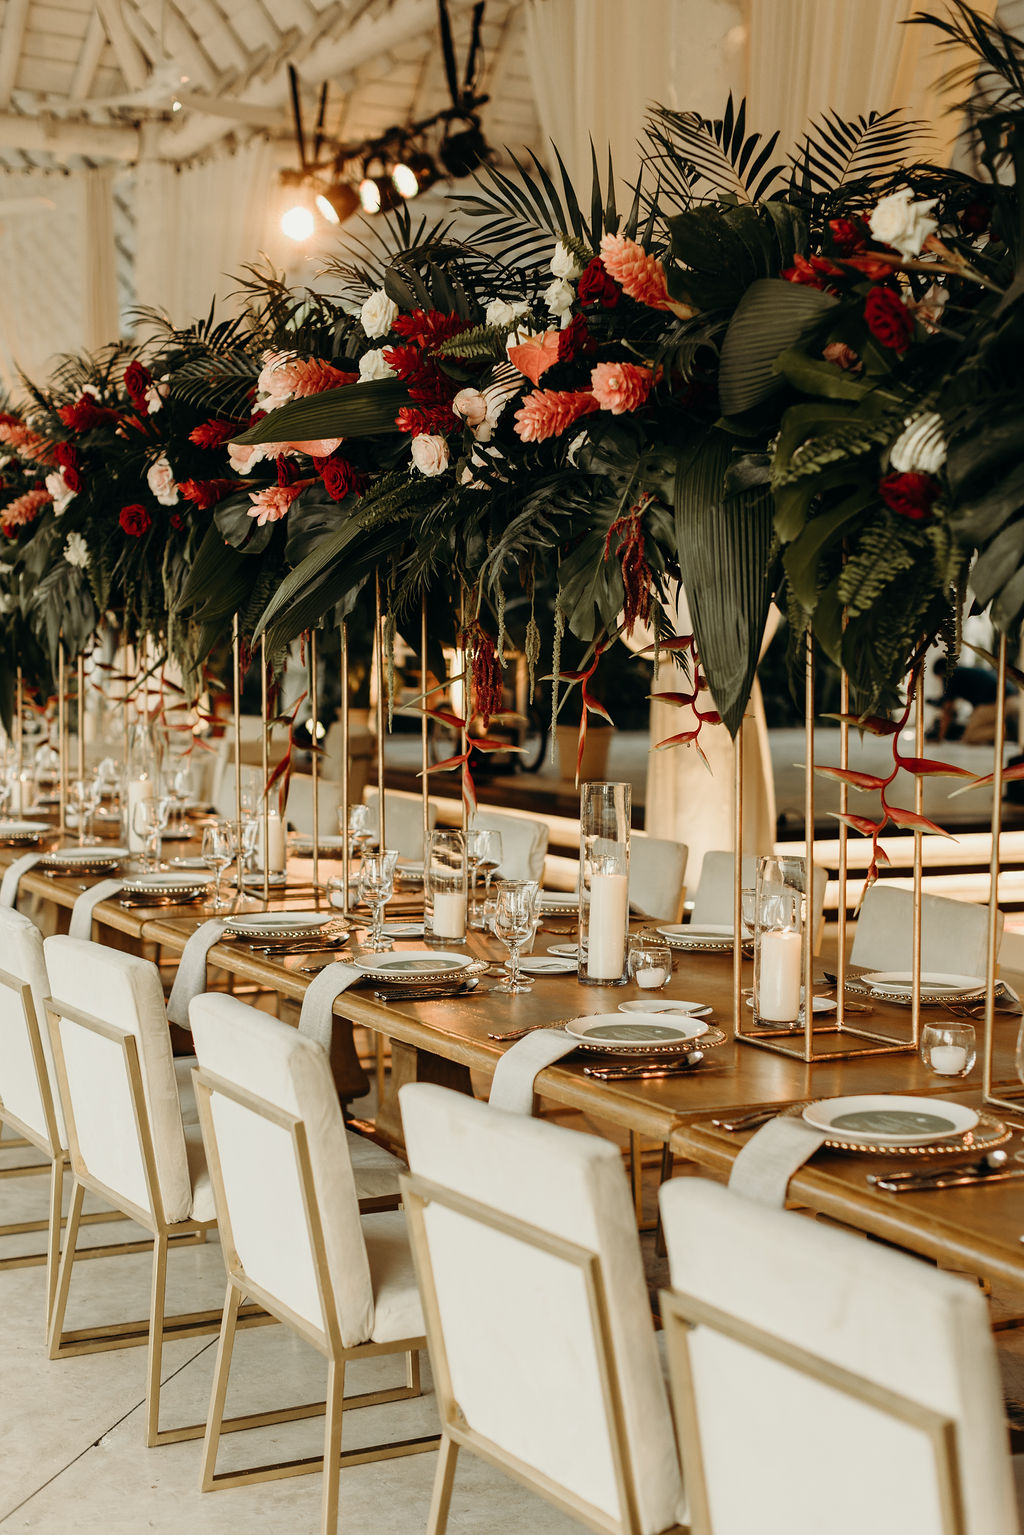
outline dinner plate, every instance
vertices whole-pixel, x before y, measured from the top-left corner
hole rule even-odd
[[[393,981],[408,981],[411,985],[433,976],[444,976],[472,967],[476,962],[471,956],[450,951],[425,949],[421,950],[408,950],[392,954],[376,954],[354,960],[355,967],[368,976]]]
[[[13,820],[5,822],[0,822],[0,841],[9,840],[22,840],[39,836],[53,829],[49,823],[30,820]]]
[[[49,867],[76,868],[95,866],[108,866],[130,856],[129,849],[122,847],[90,846],[73,846],[53,850],[43,855],[42,864]]]
[[[213,882],[213,876],[207,872],[186,874],[179,872],[157,872],[133,877],[124,881],[123,891],[130,894],[145,894],[161,896],[198,892]]]
[[[948,995],[980,995],[984,990],[984,982],[982,978],[952,973],[921,972],[921,993],[940,999]],[[895,996],[912,994],[913,984],[912,972],[866,972],[859,977],[860,981],[876,991],[889,993]]]
[[[239,936],[255,938],[288,938],[308,935],[321,929],[333,919],[326,915],[306,912],[270,912],[260,914],[231,916],[225,919],[225,928]]]
[[[576,974],[578,967],[578,960],[571,960],[549,955],[526,955],[520,957],[519,968],[523,973],[534,976]]]
[[[682,949],[693,949],[724,950],[733,948],[733,926],[726,924],[708,924],[704,925],[676,924],[658,927],[657,932],[666,939],[670,946]]]
[[[637,1013],[649,1015],[666,1015],[677,1014],[698,1017],[709,1015],[713,1010],[710,1004],[693,1001],[670,999],[630,1001],[619,1003],[617,1010],[624,1013]]]
[[[693,1018],[671,1020],[662,1015],[634,1013],[626,1018],[615,1015],[586,1015],[563,1022],[562,1029],[571,1037],[589,1046],[612,1046],[618,1051],[626,1049],[648,1050],[652,1047],[666,1048],[676,1046],[681,1047],[708,1031],[708,1025],[699,1019]]]
[[[815,996],[812,1000],[812,1012],[817,1015],[829,1014],[837,1011],[837,1003],[835,999]],[[745,1005],[749,1008],[753,1008],[753,996],[747,996]],[[800,1017],[802,1021],[804,1009],[801,1002]]]
[[[243,876],[244,888],[255,891],[260,891],[264,888],[265,880],[263,871],[247,873]],[[270,889],[281,889],[287,885],[287,874],[283,872],[271,872],[266,882]],[[237,886],[237,870],[228,882]]]
[[[579,907],[578,899],[569,892],[549,892],[541,891],[539,899],[539,907],[542,914],[549,915],[578,915]]]
[[[336,853],[341,854],[344,850],[344,840],[340,834],[319,834],[317,841],[318,853]],[[308,856],[312,854],[313,842],[312,835],[294,835],[290,840],[290,851],[299,856]],[[349,842],[350,851],[354,852],[354,843],[350,837]]]
[[[577,960],[579,950],[577,944],[558,944],[548,947],[546,952],[550,955],[566,959]]]
[[[385,923],[382,930],[385,936],[402,939],[421,938],[425,937],[425,927],[423,922],[411,922],[399,922]]]
[[[173,867],[180,870],[197,870],[208,871],[208,864],[202,857],[175,857],[171,861]]]
[[[804,1107],[803,1117],[810,1125],[844,1142],[898,1147],[931,1143],[970,1132],[977,1126],[979,1117],[976,1111],[961,1104],[936,1099],[890,1094],[850,1096],[816,1101]]]

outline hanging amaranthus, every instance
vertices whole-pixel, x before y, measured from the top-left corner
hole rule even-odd
[[[480,715],[485,732],[489,727],[493,716],[501,712],[503,700],[503,681],[501,660],[494,640],[483,628],[478,620],[474,620],[459,635],[458,643],[465,656],[470,693],[469,717]]]
[[[649,623],[652,591],[652,573],[646,557],[643,518],[647,508],[655,498],[650,492],[644,492],[628,512],[611,523],[606,537],[604,555],[606,561],[613,553],[620,561],[624,592],[623,610],[625,635],[631,637],[637,622]],[[618,541],[613,551],[612,546],[617,537]]]

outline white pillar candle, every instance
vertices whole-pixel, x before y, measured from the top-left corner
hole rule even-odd
[[[757,1014],[759,1019],[769,1022],[793,1023],[797,1021],[800,1009],[802,941],[800,933],[790,930],[767,931],[761,935]]]
[[[269,861],[267,865],[271,873],[284,872],[286,864],[285,836],[283,823],[277,810],[272,810],[268,816],[267,829],[269,848]],[[258,821],[258,828],[256,858],[258,868],[262,871],[264,867],[263,841],[264,827],[262,813]]]
[[[930,1067],[939,1074],[948,1075],[959,1075],[965,1070],[967,1062],[967,1052],[964,1047],[952,1044],[933,1046],[930,1053]]]
[[[591,881],[588,932],[587,973],[594,980],[620,980],[624,969],[628,912],[628,878],[626,874],[595,874]]]
[[[650,989],[658,989],[664,985],[667,975],[666,970],[660,966],[654,966],[636,971],[635,977],[636,981],[641,988]]]
[[[433,909],[431,928],[434,936],[454,940],[465,939],[466,931],[467,897],[464,891],[434,892],[432,901]]]
[[[153,798],[154,786],[152,779],[144,776],[127,781],[125,787],[127,833],[127,845],[131,853],[144,852],[146,844],[146,836],[137,829],[135,823],[135,812],[136,806]]]

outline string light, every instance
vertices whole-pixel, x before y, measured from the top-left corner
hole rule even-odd
[[[305,241],[311,237],[315,228],[315,221],[313,213],[309,207],[301,202],[290,207],[282,214],[280,225],[282,231],[286,237],[298,243]]]

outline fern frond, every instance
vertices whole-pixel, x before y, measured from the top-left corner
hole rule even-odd
[[[650,148],[643,159],[655,169],[663,190],[669,190],[684,207],[696,200],[724,196],[746,203],[759,202],[775,190],[783,172],[782,163],[771,163],[780,137],[778,130],[766,139],[759,133],[746,133],[746,99],[735,107],[731,92],[722,119],[709,120],[694,112],[678,112],[659,105],[649,115],[646,135]],[[694,192],[703,182],[707,190],[699,198]]]
[[[872,112],[866,117],[862,115],[851,121],[844,121],[835,112],[827,111],[808,127],[796,151],[790,158],[794,180],[811,192],[824,194],[855,182],[866,190],[889,178],[913,150],[925,127],[922,122],[905,120],[897,108],[883,113]]]

